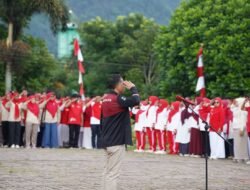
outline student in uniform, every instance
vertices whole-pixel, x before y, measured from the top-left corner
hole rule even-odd
[[[224,112],[221,98],[215,98],[212,102],[212,104],[210,112],[210,126],[211,126],[209,135],[210,143],[211,154],[210,157],[212,159],[225,158],[225,148],[224,141],[217,133],[221,134],[223,137],[223,127],[225,119],[225,112]]]
[[[150,105],[146,113],[146,131],[148,139],[149,145],[150,146],[148,151],[146,152],[153,153],[156,151],[156,135],[154,127],[156,120],[156,114],[158,107],[157,105],[158,103],[159,98],[155,96],[150,96],[149,99],[149,105]]]
[[[20,144],[21,125],[21,115],[22,103],[20,100],[19,94],[17,92],[13,92],[10,100],[6,105],[6,107],[10,110],[9,113],[8,119],[9,125],[9,146],[12,148],[18,148],[20,147],[19,142]]]
[[[207,121],[205,122],[209,123],[209,120],[210,116],[209,116],[211,108],[210,105],[210,100],[207,98],[203,98],[202,102],[201,103],[197,109],[198,109],[198,112],[201,119],[199,121],[199,127],[201,132],[202,144],[201,149],[202,147],[202,155],[205,155],[206,152],[209,157],[210,155],[210,145],[209,136],[209,132],[210,131],[206,132],[205,127],[205,123],[201,122],[203,121]]]
[[[27,113],[27,111],[23,109],[21,111],[21,124],[20,139],[19,145],[22,147],[26,146],[25,145],[25,132],[26,126],[25,128]],[[19,96],[19,101],[23,103],[27,101],[28,99],[28,92],[27,90],[23,90],[21,94],[19,95],[20,97]]]
[[[231,125],[231,123],[233,120],[233,114],[230,108],[230,105],[231,103],[229,99],[224,99],[226,100],[222,100],[224,112],[225,114],[225,118],[223,127],[223,131],[225,138],[233,145],[231,146],[225,142],[225,154],[226,158],[233,158],[234,154],[233,150],[233,146],[234,142],[233,141],[233,137],[232,133],[233,133]]]
[[[234,100],[232,105],[231,108],[233,115],[232,125],[233,129],[234,145],[234,158],[235,162],[244,162],[249,163],[248,147],[248,143],[247,124],[247,112],[241,109],[244,102],[244,99],[242,98],[238,98]]]
[[[166,154],[166,146],[167,142],[166,129],[168,114],[169,110],[168,109],[168,102],[164,99],[160,99],[159,101],[156,118],[156,122],[155,127],[157,139],[158,149],[159,150],[154,153],[158,154]]]
[[[87,106],[87,104],[90,105],[90,101],[92,101],[88,98],[86,98],[85,103],[83,117],[84,115],[83,130],[83,143],[82,141],[83,148],[88,149],[93,149],[92,144],[92,135],[90,121],[92,110],[91,106]]]
[[[96,96],[91,103],[91,113],[90,122],[92,135],[91,140],[92,138],[92,147],[95,149],[100,148],[100,134],[101,128],[100,124],[101,116],[101,104],[102,106],[101,98],[100,96]]]
[[[25,128],[26,126],[25,132],[25,136],[26,148],[31,148],[29,147],[36,148],[36,146],[38,130],[40,123],[40,112],[39,97],[34,95],[33,95],[28,98],[28,101],[25,102],[23,106],[23,109],[26,110],[27,115],[26,117],[26,121]]]
[[[68,147],[69,145],[69,128],[68,123],[69,117],[68,119],[69,115],[69,107],[65,107],[61,112],[60,122],[58,126],[58,133],[59,147]],[[67,96],[64,100],[63,98],[63,102],[68,101],[69,99]]]
[[[190,138],[189,150],[189,154],[193,157],[199,157],[203,154],[202,147],[203,146],[202,141],[202,135],[199,124],[203,122],[199,119],[198,115],[193,115],[196,119],[197,120],[196,123],[193,119],[193,122],[189,125],[191,125]],[[194,107],[194,111],[198,114],[199,114],[198,110],[199,110],[200,105],[202,102],[203,98],[201,97],[196,97],[196,106]]]
[[[78,148],[78,143],[80,128],[82,124],[83,118],[83,101],[81,100],[81,96],[77,94],[76,94],[72,96],[72,100],[69,103],[69,114],[68,118],[69,130],[69,147],[72,148]],[[67,103],[66,106],[67,108]]]
[[[179,146],[177,142],[175,140],[175,134],[176,136],[175,129],[179,126],[181,121],[180,114],[180,102],[178,101],[174,102],[172,102],[171,105],[169,113],[167,120],[167,139],[169,147],[169,154],[178,154],[179,152]]]
[[[4,147],[8,147],[9,143],[9,124],[8,120],[9,114],[10,109],[5,105],[9,102],[10,98],[10,93],[7,94],[2,98],[0,106],[1,114],[2,133],[3,139],[3,145]]]
[[[145,143],[146,139],[145,138],[145,128],[144,130],[145,125],[146,115],[146,111],[148,108],[147,103],[146,101],[142,101],[140,104],[140,107],[137,107],[137,106],[132,109],[132,112],[135,116],[135,121],[134,128],[136,139],[136,150],[135,148],[134,152],[140,152],[138,153],[144,152],[145,148]]]
[[[58,102],[57,102],[55,94],[52,92],[51,92],[47,94],[47,100],[42,104],[45,109],[44,112],[44,119],[45,127],[43,136],[42,145],[45,148],[57,148],[58,146],[58,139],[57,128],[57,124],[59,121],[59,117],[58,112],[64,109],[64,104],[61,106],[60,107]]]
[[[248,141],[249,153],[250,155],[250,98],[248,97],[246,98],[245,99],[245,100],[241,108],[242,110],[247,111],[247,125]],[[247,164],[250,164],[250,162],[247,162]]]
[[[190,136],[191,124],[193,117],[193,115],[191,111],[189,110],[188,105],[184,105],[184,107],[181,111],[181,123],[180,125],[176,125],[176,142],[179,143],[179,155],[182,156],[189,156],[189,150]]]

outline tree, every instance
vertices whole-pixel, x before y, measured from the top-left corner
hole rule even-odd
[[[61,26],[65,26],[68,20],[68,12],[67,8],[62,0],[21,0],[17,1],[13,0],[2,0],[0,3],[0,17],[8,26],[8,36],[6,42],[8,50],[12,48],[13,42],[17,41],[21,36],[22,30],[29,22],[31,17],[34,13],[38,13],[42,12],[47,13],[50,19],[51,28],[55,33]],[[9,60],[4,64],[6,64],[5,80],[6,84],[5,85],[6,91],[11,90],[12,72],[12,64]]]
[[[24,88],[31,92],[42,92],[48,89],[54,89],[57,91],[63,91],[59,84],[62,84],[58,76],[57,72],[65,73],[62,67],[54,57],[52,54],[50,54],[43,40],[34,38],[30,36],[21,36],[20,40],[16,41],[12,47],[25,45],[25,47],[19,47],[16,49],[23,49],[27,47],[24,54],[16,54],[11,56],[12,60],[11,61],[13,65],[13,90],[21,91]],[[0,62],[0,69],[1,77],[4,76],[4,66],[3,62]],[[4,93],[4,83],[0,83],[0,94]],[[1,60],[5,61],[4,58],[0,54]],[[5,56],[8,60],[10,56]],[[3,54],[6,55],[6,53]]]
[[[158,57],[161,63],[161,81],[159,86],[162,95],[172,97],[177,94],[181,94],[185,96],[193,96],[195,93],[195,86],[197,81],[196,74],[196,56],[201,42],[204,44],[204,58],[207,95],[211,97],[219,96],[230,98],[247,95],[250,91],[250,35],[249,31],[250,21],[250,3],[246,0],[217,0],[219,1],[207,0],[202,1],[196,0],[190,1],[183,1],[180,6],[175,12],[168,27],[162,27],[161,32],[156,41],[155,48],[158,53]]]
[[[105,83],[107,77],[113,73],[120,73],[130,80],[135,81],[136,85],[140,87],[141,94],[145,96],[152,93],[157,93],[157,90],[153,86],[157,79],[157,73],[158,65],[156,61],[153,45],[155,38],[159,31],[159,26],[153,20],[145,18],[145,17],[139,14],[130,14],[127,16],[123,16],[117,17],[116,21],[114,22],[104,20],[99,17],[88,22],[82,24],[80,28],[80,33],[84,42],[83,46],[83,51],[86,52],[85,57],[87,61],[86,63],[87,73],[85,77],[85,82],[88,92],[95,94],[99,94],[104,93],[106,88]]]

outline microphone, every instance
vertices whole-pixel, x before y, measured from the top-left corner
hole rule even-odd
[[[176,96],[176,100],[181,101],[189,105],[195,105],[195,103],[189,100],[188,100],[181,96],[177,95]]]

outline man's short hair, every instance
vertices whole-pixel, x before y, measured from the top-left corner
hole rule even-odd
[[[73,94],[72,93],[71,98],[81,98],[81,95],[77,94]]]
[[[117,85],[121,81],[122,77],[120,74],[112,74],[109,78],[107,83],[107,87],[110,89],[114,89]]]

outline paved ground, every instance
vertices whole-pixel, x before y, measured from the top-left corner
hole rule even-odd
[[[77,190],[83,189],[90,190],[101,189],[101,179],[104,160],[102,150],[98,151],[89,150],[55,149],[51,150],[47,149],[28,150],[22,149],[17,150],[7,149],[0,149],[0,189],[9,190]],[[192,190],[204,189],[204,160],[200,158],[188,158],[184,157],[160,155],[142,154],[137,154],[132,152],[128,152],[123,163],[120,181],[120,189],[125,190]],[[250,165],[232,163],[230,160],[217,160],[215,161],[209,161],[209,189],[212,190],[216,189],[221,190],[250,190]]]

